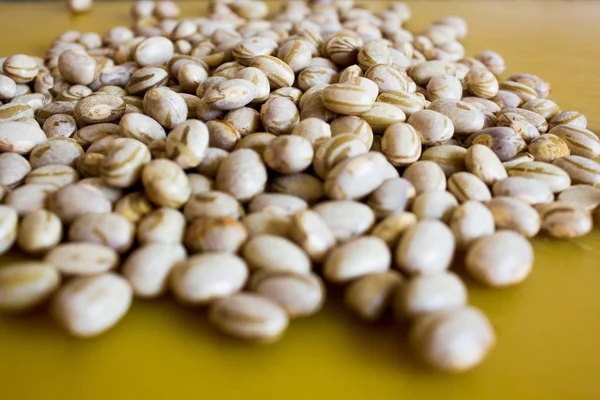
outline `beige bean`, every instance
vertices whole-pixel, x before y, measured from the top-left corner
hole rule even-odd
[[[213,303],[209,311],[209,320],[220,330],[227,334],[249,340],[264,342],[273,342],[280,338],[288,325],[288,317],[285,310],[274,302],[256,294],[240,293],[217,300]]]
[[[390,163],[396,166],[407,166],[417,161],[421,154],[421,139],[419,134],[411,125],[403,123],[395,123],[387,128],[384,133],[381,143],[382,151]]]
[[[467,170],[482,180],[485,184],[490,185],[497,181],[505,179],[508,175],[498,156],[489,148],[480,144],[475,144],[467,150],[465,158],[465,163]]]
[[[482,129],[484,124],[484,118],[482,112],[468,103],[453,99],[439,99],[432,102],[427,109],[429,110],[436,111],[448,117],[451,121],[454,127],[454,132],[459,135],[470,134],[478,131]]]
[[[600,183],[600,165],[595,161],[579,156],[571,155],[569,156],[561,157],[553,162],[553,165],[557,166],[565,171],[571,178],[572,184],[585,184],[593,186],[598,186]]]
[[[249,66],[257,68],[263,71],[269,80],[270,86],[273,89],[278,89],[283,87],[292,86],[295,80],[295,76],[294,72],[284,61],[280,60],[275,57],[267,55],[262,55],[251,59]]]
[[[462,249],[466,249],[478,238],[494,233],[495,227],[495,221],[493,213],[481,203],[477,201],[469,200],[457,207],[453,212],[448,224],[454,234],[458,248]]]
[[[292,242],[284,238],[272,235],[258,235],[250,239],[245,245],[242,250],[242,256],[248,264],[251,270],[266,270],[287,271],[301,273],[308,273],[311,268],[311,261],[301,248]]]
[[[316,173],[320,178],[324,179],[332,168],[338,163],[345,159],[367,153],[367,150],[363,142],[357,138],[352,134],[340,134],[329,139],[319,146],[314,154],[313,167]]]
[[[167,63],[174,55],[174,47],[172,41],[166,38],[157,36],[143,40],[140,44],[136,46],[133,56],[134,60],[142,67],[153,65],[162,65]]]
[[[324,195],[323,182],[317,178],[309,174],[299,173],[300,174],[284,175],[275,178],[271,184],[270,190],[274,192],[288,194],[301,198],[307,202],[311,203],[321,199]]]
[[[592,159],[600,156],[600,140],[591,130],[568,124],[570,125],[559,125],[551,129],[549,133],[550,135],[554,135],[560,138],[565,142],[569,149],[571,155],[580,156]]]
[[[119,136],[136,139],[149,146],[154,140],[163,140],[167,138],[164,128],[157,122],[153,119],[143,114],[127,114],[122,117],[119,124]]]
[[[51,266],[45,263],[37,261],[10,263],[0,270],[0,310],[14,313],[27,311],[34,308],[44,302],[55,292],[59,285],[61,280],[59,272]]]
[[[474,242],[466,254],[465,263],[468,272],[480,282],[493,287],[507,287],[521,282],[530,274],[533,263],[533,248],[526,238],[515,232],[502,230],[488,236],[483,237]]]
[[[301,90],[306,91],[310,88],[319,85],[329,85],[338,82],[338,75],[337,70],[323,65],[310,65],[304,69],[298,74],[297,85]]]
[[[234,151],[227,156],[221,164],[216,177],[216,185],[218,189],[230,194],[240,201],[245,202],[249,201],[252,197],[264,191],[267,180],[267,174],[266,169],[259,155],[255,152],[249,149],[240,149]]]
[[[38,255],[43,254],[55,246],[61,241],[63,233],[63,228],[62,223],[58,216],[51,212],[46,210],[37,210],[26,215],[21,221],[18,232],[17,243],[20,249],[29,254]]]
[[[149,90],[153,88],[165,85],[168,80],[168,73],[165,67],[153,66],[151,67],[144,67],[134,72],[125,87],[125,90],[131,95],[142,96]]]
[[[356,116],[342,116],[331,121],[330,128],[330,132],[331,136],[336,136],[341,134],[350,133],[354,134],[359,140],[363,141],[367,149],[370,149],[373,142],[373,131],[369,124],[361,118]],[[304,122],[303,120],[300,124]]]
[[[309,118],[302,121],[295,126],[291,134],[295,136],[299,136],[307,140],[312,146],[315,149],[326,140],[331,138],[332,134],[330,126],[325,122],[316,118]]]
[[[259,212],[251,213],[245,216],[241,220],[245,227],[249,238],[260,235],[265,234],[283,237],[286,238],[290,238],[291,223],[291,217],[279,209],[269,209]]]
[[[476,308],[468,306],[424,315],[417,318],[413,323],[409,332],[411,344],[421,359],[430,366],[443,371],[456,372],[469,370],[481,362],[495,345],[496,339],[493,327],[485,315]]]
[[[17,238],[18,228],[18,216],[17,211],[10,207],[4,205],[0,205],[0,254],[3,254],[10,250],[14,244]]]
[[[536,98],[526,101],[520,108],[527,110],[537,113],[549,121],[562,110],[560,108],[554,101],[546,99]]]
[[[196,120],[189,120],[174,128],[169,134],[166,140],[166,153],[167,157],[185,169],[197,167],[204,160],[207,155],[209,147],[209,132],[207,127],[203,122]]]
[[[486,69],[476,68],[470,70],[465,77],[464,81],[466,89],[475,96],[487,99],[490,99],[497,95],[499,88],[499,84],[492,71]]]
[[[379,153],[371,152],[366,154],[346,159],[337,164],[328,174],[325,183],[325,192],[331,199],[338,200],[358,199],[368,195],[372,192],[387,178],[383,171],[388,161]]]
[[[144,165],[141,177],[145,192],[149,199],[158,206],[174,208],[178,208],[182,206],[187,202],[191,195],[191,187],[187,178],[182,168],[175,162],[165,159],[159,159],[148,162]]]
[[[260,127],[260,113],[255,109],[248,107],[242,107],[228,112],[223,121],[231,126],[243,137],[244,137],[251,133],[257,132]]]
[[[15,97],[17,88],[15,81],[9,77],[4,75],[0,75],[0,100],[5,101],[3,100],[8,100]]]
[[[4,203],[16,211],[20,216],[24,216],[31,212],[42,209],[45,207],[48,197],[58,189],[56,186],[48,184],[28,184],[19,187],[7,194],[4,200]]]
[[[537,113],[519,108],[504,107],[500,111],[497,116],[499,117],[504,114],[509,113],[515,113],[525,118],[537,128],[540,133],[545,133],[548,129],[548,124],[545,118],[538,114]]]
[[[169,276],[176,263],[183,261],[186,257],[186,252],[183,246],[177,243],[149,243],[139,247],[132,252],[123,263],[122,272],[123,276],[127,279],[131,286],[135,295],[144,298],[152,298],[157,297],[165,293],[167,289]]]
[[[34,113],[34,109],[26,104],[11,103],[13,102],[4,105],[0,105],[0,123],[3,123],[20,120],[22,118],[33,117]]]
[[[431,161],[436,163],[443,171],[448,178],[455,173],[466,170],[465,161],[467,149],[453,144],[446,144],[431,147],[423,151],[420,159],[423,161]]]
[[[194,219],[186,229],[184,240],[187,247],[192,253],[205,252],[228,252],[235,253],[247,239],[248,235],[243,224],[230,217],[205,217]]]
[[[505,196],[512,197],[532,205],[548,203],[554,200],[554,196],[547,182],[532,178],[527,178],[519,176],[514,176],[495,182],[492,188],[492,192],[494,196]]]
[[[300,210],[304,210],[308,207],[307,203],[302,199],[293,195],[274,193],[265,193],[255,196],[248,205],[248,211],[252,213],[270,210],[276,210],[281,213],[288,215],[291,215]]]
[[[576,126],[583,129],[587,128],[587,119],[584,115],[579,112],[575,111],[566,111],[556,114],[549,122],[549,128],[551,129],[557,126],[564,125],[569,125]]]
[[[170,129],[186,121],[188,112],[188,107],[183,97],[169,88],[163,87],[159,87],[148,90],[144,96],[143,104],[144,112],[150,117],[157,121],[162,127]]]
[[[16,153],[7,152],[0,154],[0,185],[3,185],[9,188],[14,188],[22,184],[26,177],[30,172],[32,168],[31,168],[30,164],[26,158]]]
[[[291,237],[308,255],[314,262],[321,262],[327,253],[336,243],[336,237],[326,222],[317,212],[310,210],[300,210],[293,215],[289,227],[289,232]]]
[[[416,196],[412,204],[412,212],[416,215],[419,220],[430,219],[435,219],[440,220],[446,223],[450,220],[451,215],[458,206],[458,203],[456,199],[450,192],[434,190],[430,191],[424,192]]]
[[[377,224],[371,231],[371,235],[379,238],[385,241],[388,247],[394,247],[405,230],[417,223],[417,218],[413,213],[407,212],[398,212],[389,215]]]
[[[407,229],[402,236],[398,245],[395,250],[395,256],[397,267],[401,270],[412,275],[417,274],[428,274],[447,270],[453,258],[455,246],[455,240],[452,231],[444,224],[437,220],[422,220],[413,226]],[[436,247],[432,247],[431,243],[436,243]]]
[[[407,122],[409,124],[415,129],[419,136],[423,145],[428,146],[432,146],[446,142],[454,135],[454,126],[451,120],[447,116],[435,111],[429,110],[421,110],[413,113],[409,118]]]
[[[39,67],[34,59],[28,55],[16,54],[4,59],[2,66],[3,74],[10,78],[18,84],[28,83],[34,80],[39,71]]]
[[[284,97],[277,97],[264,103],[261,107],[260,115],[261,121],[267,132],[277,135],[286,135],[291,134],[294,128],[300,122],[300,116],[296,105],[290,100]]]
[[[138,140],[127,138],[118,138],[111,141],[108,145],[106,156],[102,161],[100,168],[100,175],[106,182],[112,186],[122,188],[130,187],[137,182],[142,172],[143,165],[149,162],[151,157],[148,147]]]
[[[73,136],[73,137],[82,147],[87,148],[95,142],[105,138],[110,137],[118,136],[120,133],[120,129],[119,125],[111,123],[100,124],[90,125],[77,130]]]
[[[236,79],[244,79],[251,82],[254,86],[254,97],[253,101],[257,102],[261,102],[265,101],[269,97],[270,91],[270,85],[269,80],[267,76],[263,71],[258,68],[250,67],[241,70],[235,75]]]
[[[540,215],[541,221],[541,230],[550,236],[562,239],[569,239],[586,235],[593,229],[593,221],[589,211],[580,206],[570,203],[558,201],[536,207]]]
[[[325,287],[321,279],[315,274],[301,274],[283,271],[273,271],[263,270],[255,273],[250,280],[249,285],[249,290],[268,299],[278,304],[286,311],[290,318],[304,317],[312,315],[318,312],[323,305],[325,298]]]
[[[0,152],[13,152],[24,155],[30,153],[35,146],[44,143],[47,139],[45,133],[39,126],[35,126],[24,122],[13,121],[9,122],[4,122],[0,123]]]
[[[301,136],[289,135],[276,138],[267,145],[264,151],[263,156],[266,164],[272,169],[280,173],[287,174],[300,173],[312,163],[314,153],[312,145],[310,141]]]
[[[534,161],[521,163],[509,169],[508,170],[508,176],[519,176],[529,178],[533,178],[547,183],[553,193],[558,193],[563,191],[569,187],[571,183],[571,180],[569,176],[565,171],[554,165],[542,162]]]
[[[435,163],[431,161],[418,161],[407,167],[402,176],[402,177],[410,182],[414,187],[417,194],[432,190],[446,190],[446,178],[442,169]]]
[[[403,283],[403,278],[397,271],[388,271],[381,273],[376,273],[364,276],[351,283],[345,290],[344,295],[344,300],[346,305],[351,311],[362,319],[368,321],[375,321],[381,318],[384,313],[391,304],[395,294],[400,288]]]
[[[539,215],[535,209],[527,203],[512,197],[496,197],[486,204],[494,216],[495,224],[497,229],[505,229],[512,230],[526,237],[532,237],[539,233],[541,221]]]
[[[491,200],[491,192],[485,183],[474,174],[467,172],[457,172],[450,176],[447,183],[448,185],[448,191],[454,195],[458,201],[462,203],[470,200],[474,200],[483,202]]]
[[[406,116],[401,109],[393,105],[376,100],[370,110],[360,115],[372,128],[375,133],[383,133],[390,126],[396,123],[405,122]]]
[[[378,218],[385,217],[391,214],[404,211],[413,200],[416,194],[415,188],[408,180],[401,178],[392,178],[384,181],[368,198],[367,203],[374,212]]]
[[[368,231],[373,225],[375,221],[375,216],[372,210],[367,206],[361,203],[354,201],[343,200],[339,201],[329,201],[320,203],[312,209],[319,214],[330,228],[338,241],[345,241],[358,236]]]
[[[382,93],[377,97],[377,101],[391,104],[401,109],[408,118],[415,112],[425,109],[427,104],[425,98],[414,93],[400,90],[401,91],[390,91]]]
[[[389,249],[383,240],[372,236],[366,236],[350,240],[333,248],[326,258],[323,267],[323,274],[325,279],[333,283],[344,283],[368,274],[385,272],[390,268],[391,256]]]
[[[106,273],[87,277],[79,277],[68,282],[58,291],[53,301],[53,314],[60,324],[72,335],[82,337],[89,337],[97,335],[113,327],[127,312],[132,302],[132,289],[125,279],[113,273]]]
[[[430,274],[414,276],[404,283],[397,291],[393,301],[393,306],[395,314],[399,317],[405,317],[414,318],[433,313],[450,310],[462,307],[466,305],[468,296],[466,286],[458,276],[453,273],[444,271]]]
[[[578,206],[590,211],[592,211],[600,205],[600,189],[586,185],[574,185],[562,191],[557,197],[557,200],[570,203]]]
[[[84,51],[67,50],[58,57],[58,68],[62,77],[68,82],[73,84],[88,85],[92,83],[96,78],[98,73],[96,61]]]
[[[100,244],[115,250],[119,253],[123,253],[129,250],[133,243],[135,231],[135,227],[130,221],[120,214],[114,213],[105,213],[101,214],[89,214],[78,217],[70,226],[68,235],[70,242],[95,243]]]
[[[532,140],[527,150],[534,156],[535,161],[550,163],[562,157],[570,155],[570,149],[566,141],[553,134],[544,134]]]
[[[119,263],[119,256],[114,250],[106,246],[95,243],[81,243],[76,242],[59,244],[44,255],[44,260],[53,266],[62,273],[67,275],[74,276],[93,275],[109,271],[115,269]]]
[[[447,98],[461,100],[463,92],[463,87],[460,80],[456,76],[447,74],[433,76],[426,87],[430,97],[429,97],[431,101],[443,98]]]
[[[77,129],[77,125],[75,119],[71,116],[64,114],[56,114],[46,119],[42,127],[48,138],[60,136],[65,137],[72,137]]]
[[[217,191],[211,191],[192,195],[183,209],[184,215],[188,221],[195,218],[213,216],[228,216],[238,220],[243,215],[244,210],[239,202],[232,196],[226,193]]]
[[[49,165],[65,165],[73,167],[77,164],[79,157],[83,155],[84,151],[80,145],[73,139],[64,137],[54,137],[49,139],[44,143],[38,145],[32,149],[28,158],[32,168],[37,168]]]
[[[176,263],[172,268],[170,286],[177,299],[184,304],[193,305],[202,305],[233,294],[241,290],[244,286],[248,278],[248,268],[242,259],[232,253],[215,253],[196,255]]]
[[[119,120],[125,113],[125,103],[121,97],[107,94],[94,94],[96,95],[86,97],[78,101],[75,106],[73,111],[73,115],[79,126],[83,126],[101,123],[109,123]]]
[[[79,217],[87,214],[106,213],[110,212],[112,207],[110,201],[105,197],[101,191],[88,185],[70,184],[57,190],[48,196],[47,203],[47,208],[58,216],[64,223],[69,224]]]
[[[455,67],[450,63],[446,61],[437,60],[433,61],[426,61],[422,63],[418,64],[410,70],[410,77],[414,80],[417,85],[425,87],[433,77],[439,75],[444,74],[455,75],[456,71]]]
[[[78,173],[71,167],[64,165],[49,165],[41,167],[35,169],[28,174],[25,180],[25,184],[44,184],[53,185],[58,188],[59,188],[78,181],[79,177]]]

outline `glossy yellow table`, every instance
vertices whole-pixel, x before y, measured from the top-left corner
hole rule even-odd
[[[294,321],[282,341],[271,346],[247,344],[218,334],[208,325],[204,310],[182,308],[169,299],[136,302],[127,317],[107,334],[87,341],[68,338],[44,312],[21,317],[0,317],[0,400],[75,399],[357,399],[600,399],[600,232],[572,242],[535,239],[536,259],[533,275],[521,286],[503,290],[485,289],[469,280],[471,302],[487,312],[498,333],[498,345],[483,365],[463,375],[445,375],[426,370],[412,359],[406,343],[406,332],[388,321],[371,326],[356,322],[345,311],[335,291],[323,312],[312,318]],[[566,110],[576,109],[587,115],[591,129],[600,132],[600,49],[599,2],[432,2],[411,3],[414,16],[409,28],[419,30],[435,19],[452,13],[466,17],[471,31],[465,43],[469,55],[487,48],[497,50],[506,58],[507,73],[529,72],[541,75],[553,84],[552,98]],[[0,56],[21,52],[41,55],[52,38],[64,30],[103,31],[116,24],[128,24],[127,13],[130,3],[95,4],[94,13],[73,18],[58,4],[28,5],[0,4],[1,27]],[[181,5],[187,15],[200,16],[207,8],[206,2],[192,2]],[[384,7],[384,2],[371,2],[373,7]]]

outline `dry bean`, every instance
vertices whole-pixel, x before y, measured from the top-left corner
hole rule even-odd
[[[129,187],[137,182],[142,172],[143,166],[150,161],[151,155],[148,147],[141,142],[137,140],[129,138],[118,138],[109,142],[106,155],[100,166],[100,176],[110,185],[114,187],[124,188]]]
[[[405,230],[417,223],[417,219],[415,215],[409,212],[397,212],[387,216],[372,229],[371,234],[385,241],[388,247],[394,247]]]
[[[49,250],[57,245],[62,240],[63,228],[62,223],[58,216],[49,211],[43,210],[37,210],[26,215],[21,221],[18,232],[17,243],[20,249],[29,254],[37,255],[46,253]]]
[[[134,225],[122,215],[114,213],[105,213],[103,214],[91,214],[83,215],[78,218],[70,225],[68,237],[71,242],[97,243],[113,249],[119,253],[123,253],[129,250],[133,244],[135,229]]]
[[[465,158],[465,163],[467,170],[482,180],[485,184],[490,185],[497,181],[505,179],[508,175],[504,166],[496,154],[488,147],[481,144],[475,144],[467,150]]]
[[[530,274],[533,263],[533,249],[528,240],[518,233],[511,231],[499,231],[491,235],[476,240],[466,253],[465,265],[470,274],[480,282],[493,287],[507,287],[521,282]]]
[[[600,139],[590,130],[574,125],[558,125],[550,130],[549,135],[554,135],[566,143],[572,155],[593,159],[600,156]],[[544,135],[541,137],[548,137],[548,135]]]
[[[457,372],[469,370],[481,362],[495,345],[496,339],[493,327],[485,315],[476,308],[468,306],[424,315],[416,319],[410,330],[410,341],[417,354],[430,366],[444,371]]]
[[[277,135],[286,135],[291,134],[294,128],[300,122],[300,116],[296,105],[290,100],[284,97],[277,97],[264,103],[261,107],[260,115],[261,121],[267,132]]]
[[[267,55],[262,55],[251,59],[249,66],[257,68],[263,71],[269,80],[270,86],[273,89],[278,89],[284,87],[290,86],[294,83],[295,77],[294,71],[283,61],[280,60],[275,57]]]
[[[423,220],[408,228],[403,234],[395,251],[395,258],[397,267],[401,270],[412,275],[419,274],[423,275],[447,270],[453,258],[455,246],[455,240],[452,231],[443,223],[437,220]],[[431,243],[436,243],[435,247],[431,247]]]
[[[44,255],[44,260],[55,267],[59,271],[64,274],[73,276],[94,275],[106,272],[116,268],[119,263],[119,256],[114,250],[106,246],[95,243],[78,243],[66,243],[60,244],[52,249]]]
[[[448,224],[453,232],[457,243],[457,247],[461,249],[466,249],[478,238],[494,233],[495,227],[495,223],[494,216],[491,211],[478,201],[468,200],[454,210]]]
[[[600,189],[586,185],[574,185],[562,191],[558,196],[557,200],[570,203],[581,207],[589,211],[592,211],[600,205]]]
[[[230,217],[204,217],[194,219],[188,227],[187,227],[184,240],[187,247],[192,253],[205,252],[229,252],[236,253],[248,236],[246,230],[242,223]]]
[[[346,289],[344,295],[344,300],[346,305],[351,311],[362,319],[368,321],[374,321],[379,320],[392,302],[394,295],[399,289],[403,283],[403,278],[397,271],[388,271],[381,273],[376,273],[364,276],[349,285]]]
[[[23,122],[12,121],[0,123],[0,152],[14,152],[20,154],[29,154],[36,145],[44,143],[47,140],[44,131],[38,126],[36,126]]]
[[[458,205],[456,198],[451,193],[444,191],[439,191],[436,190],[424,192],[416,196],[412,204],[412,212],[416,215],[419,220],[428,219],[438,219],[447,223],[449,220],[451,215]]]
[[[65,114],[56,114],[46,119],[42,127],[48,138],[57,137],[57,136],[66,137],[72,137],[77,129],[77,125],[73,117]]]
[[[474,200],[483,202],[491,200],[491,194],[489,189],[485,183],[475,175],[467,172],[457,172],[450,176],[447,183],[449,192],[455,196],[459,202],[463,203],[469,200]]]
[[[148,90],[144,96],[143,105],[144,111],[147,115],[155,120],[165,128],[172,128],[186,121],[188,110],[186,102],[181,96],[170,89],[165,87],[159,87]],[[197,116],[201,117],[199,111]],[[201,108],[199,103],[198,108]]]
[[[265,234],[283,237],[286,238],[290,238],[291,222],[291,217],[279,209],[269,209],[267,210],[255,213],[251,213],[242,218],[242,222],[246,229],[249,238],[260,235]]]
[[[301,248],[292,242],[284,238],[272,235],[258,235],[250,239],[244,246],[242,250],[242,255],[252,271],[261,270],[266,270],[287,271],[301,273],[308,273],[311,268],[311,261]]]
[[[481,144],[490,148],[498,157],[502,161],[509,161],[528,146],[521,136],[514,129],[507,127],[489,127],[481,130],[469,136],[465,142],[465,146],[471,146],[475,144]]]
[[[126,280],[115,274],[109,273],[74,279],[66,283],[58,292],[53,301],[53,313],[55,317],[71,335],[82,337],[88,337],[97,335],[111,328],[123,317],[130,307],[132,300],[132,289]]]
[[[447,98],[461,100],[463,89],[461,82],[458,78],[452,75],[442,74],[433,77],[429,82],[426,87],[432,101],[442,98]]]
[[[177,210],[170,208],[159,208],[144,216],[139,222],[137,228],[137,241],[142,244],[163,243],[167,244],[174,243],[181,243],[183,239],[183,235],[186,222],[182,213]]]
[[[22,184],[25,179],[32,169],[26,158],[16,153],[7,152],[0,154],[0,184],[9,188],[14,188]]]
[[[31,309],[46,301],[56,290],[60,284],[60,275],[57,270],[42,262],[29,261],[8,264],[0,270],[0,310],[11,312],[23,312]]]
[[[221,164],[216,177],[216,184],[218,189],[228,193],[243,202],[249,201],[254,196],[264,191],[267,180],[267,176],[266,169],[259,155],[255,152],[249,149],[241,149],[234,151],[227,156]]]
[[[84,150],[82,148],[74,139],[63,137],[55,137],[48,139],[45,143],[40,144],[33,148],[29,156],[29,161],[32,168],[37,168],[49,165],[65,165],[73,167],[77,164],[78,158],[84,154]]]
[[[363,142],[357,138],[352,134],[339,134],[327,140],[317,148],[314,156],[313,167],[316,173],[320,178],[324,179],[332,168],[338,163],[347,158],[367,153],[367,150]]]
[[[312,209],[319,214],[332,231],[338,241],[346,241],[350,239],[361,235],[369,230],[373,225],[375,221],[375,216],[372,210],[367,206],[361,203],[354,201],[343,200],[341,201],[328,201],[320,203]]]
[[[573,184],[585,184],[593,186],[597,186],[600,185],[600,165],[595,161],[579,156],[572,155],[568,156],[562,157],[552,163],[567,172],[570,177]]]
[[[287,135],[276,138],[266,146],[263,155],[265,162],[269,167],[277,172],[285,174],[290,174],[302,172],[305,169],[312,163],[314,153],[311,142],[303,137],[294,135]]]
[[[512,197],[496,197],[486,204],[493,215],[497,229],[506,229],[514,231],[526,237],[533,237],[539,232],[541,221],[539,215],[535,209],[527,203]]]
[[[569,187],[571,183],[571,179],[567,173],[558,167],[547,163],[534,161],[521,163],[509,169],[508,170],[508,176],[519,176],[529,178],[534,178],[540,181],[546,182],[549,186],[551,191],[555,193],[561,192]]]
[[[291,272],[262,270],[254,274],[249,283],[249,290],[275,302],[285,309],[290,318],[304,317],[312,315],[318,312],[321,308],[325,299],[325,286],[319,277],[314,274],[299,274]]]
[[[68,82],[77,85],[89,85],[97,78],[98,68],[95,60],[84,51],[67,50],[58,57],[58,68],[62,77]]]
[[[278,340],[288,326],[288,317],[285,310],[274,302],[256,294],[239,293],[218,300],[213,303],[209,311],[209,319],[216,327],[225,333],[245,339],[263,342],[272,342]]]
[[[550,236],[562,239],[569,239],[586,235],[593,229],[593,221],[590,212],[582,207],[575,204],[558,201],[536,207],[540,215],[541,221],[541,230]]]
[[[528,150],[534,157],[535,161],[550,163],[562,157],[570,155],[571,151],[566,141],[553,134],[544,134],[531,141]]]
[[[373,140],[373,131],[369,124],[361,118],[356,116],[342,116],[333,120],[330,125],[330,130],[331,136],[335,136],[346,133],[352,133],[365,144],[366,148],[370,150]],[[303,120],[300,124],[304,122]]]
[[[414,187],[417,194],[432,190],[446,190],[446,178],[442,169],[435,163],[431,161],[418,161],[407,167],[402,176],[403,178],[408,180]]]
[[[73,111],[74,118],[80,126],[83,126],[100,123],[107,123],[119,120],[125,114],[125,104],[121,97],[107,94],[98,94],[86,97],[78,101]]]
[[[549,128],[551,129],[557,126],[564,125],[571,125],[576,126],[583,129],[587,128],[587,119],[584,115],[579,112],[575,111],[565,111],[559,113],[552,118],[549,122]]]
[[[500,110],[497,116],[499,117],[504,114],[509,113],[514,113],[519,115],[525,118],[537,128],[540,133],[545,133],[548,129],[548,124],[545,118],[538,114],[537,113],[519,108],[513,108],[505,107]]]
[[[48,184],[29,184],[18,187],[7,195],[4,200],[5,204],[13,208],[21,217],[31,212],[44,208],[46,204],[47,199],[51,193],[55,192],[58,188],[56,186]]]
[[[389,249],[383,240],[372,236],[367,236],[353,239],[345,243],[333,248],[326,258],[323,267],[323,274],[326,279],[333,283],[344,283],[349,281],[369,274],[385,272],[390,268],[391,256]]]
[[[439,165],[447,177],[450,177],[452,174],[466,170],[465,161],[467,150],[460,146],[449,144],[445,145],[440,145],[428,148],[422,154],[420,159],[423,161],[432,161]]]
[[[393,300],[393,307],[395,312],[398,317],[405,317],[414,318],[436,312],[446,311],[465,306],[467,302],[467,289],[465,285],[458,276],[453,273],[445,271],[431,274],[412,277],[399,288]]]
[[[299,197],[310,203],[317,201],[324,197],[324,193],[323,182],[317,178],[308,174],[301,173],[297,174],[279,176],[272,181],[270,189],[274,192],[283,193]]]
[[[372,128],[375,133],[383,133],[390,126],[396,123],[403,122],[406,120],[406,116],[403,111],[399,108],[390,104],[378,101],[375,101],[370,110],[360,115]]]
[[[21,54],[15,54],[5,59],[2,65],[3,74],[12,79],[15,83],[19,84],[28,83],[34,80],[39,71],[39,66],[33,58],[29,56]]]
[[[171,60],[174,54],[174,47],[172,41],[166,38],[159,36],[155,36],[144,40],[135,47],[133,57],[136,62],[142,67],[154,65],[164,65],[170,60]]]
[[[243,137],[255,132],[257,132],[260,127],[260,113],[252,108],[247,107],[243,107],[238,109],[230,111],[224,118],[224,122],[230,125]]]
[[[427,110],[420,110],[412,114],[407,121],[418,133],[423,145],[430,146],[440,144],[449,140],[454,135],[454,127],[452,121],[446,116],[435,111]]]
[[[545,182],[537,179],[518,176],[514,176],[498,181],[493,185],[492,190],[494,196],[505,196],[512,197],[532,205],[539,204],[544,204],[553,201],[554,197],[549,185]]]
[[[176,263],[183,261],[186,257],[186,252],[183,246],[177,243],[150,243],[139,247],[130,254],[123,264],[122,272],[123,276],[127,279],[131,286],[135,295],[144,298],[152,298],[157,297],[165,293],[167,289],[169,276]]]
[[[419,95],[405,91],[389,91],[381,94],[377,97],[377,101],[391,104],[399,108],[409,117],[414,113],[425,108],[427,104],[425,98]]]
[[[149,146],[154,140],[164,140],[167,136],[163,127],[153,119],[143,114],[127,114],[122,117],[119,124],[119,136],[136,139]]]
[[[410,71],[410,76],[418,86],[426,86],[433,77],[439,75],[444,74],[455,75],[456,71],[455,67],[450,63],[446,61],[437,60],[433,61],[426,61],[416,65]]]

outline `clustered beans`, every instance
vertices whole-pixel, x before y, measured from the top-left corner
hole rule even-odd
[[[461,42],[468,28],[461,17],[441,18],[419,33],[402,28],[411,13],[406,3],[396,3],[380,14],[353,7],[352,1],[289,2],[271,16],[264,1],[214,1],[208,18],[182,18],[174,1],[137,1],[132,8],[133,27],[115,27],[104,35],[68,31],[54,39],[44,58],[16,53],[0,60],[0,255],[16,247],[39,260],[11,263],[0,269],[0,311],[27,311],[52,298],[52,313],[70,334],[84,338],[110,329],[126,314],[134,297],[155,298],[171,291],[179,302],[190,307],[208,307],[209,319],[221,332],[251,340],[271,342],[281,337],[292,319],[314,315],[324,305],[327,284],[343,286],[345,306],[360,319],[376,322],[390,309],[398,320],[410,326],[410,342],[419,357],[432,367],[448,371],[465,371],[480,363],[495,344],[495,333],[485,314],[469,305],[466,285],[451,270],[458,253],[477,284],[502,288],[523,282],[533,270],[534,254],[529,239],[539,234],[566,240],[590,233],[600,200],[600,139],[588,129],[586,117],[577,111],[564,111],[550,99],[551,85],[536,75],[521,73],[501,78],[506,68],[502,55],[488,49],[468,58]],[[69,1],[72,11],[86,11],[92,1]]]

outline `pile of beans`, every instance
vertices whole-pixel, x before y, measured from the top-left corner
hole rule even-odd
[[[27,311],[49,300],[56,320],[73,336],[90,337],[112,328],[127,312],[134,297],[156,298],[170,291],[182,305],[208,307],[209,319],[221,332],[266,343],[281,338],[291,319],[318,313],[325,300],[325,284],[344,286],[346,307],[364,321],[377,321],[390,308],[398,320],[409,322],[411,346],[426,363],[441,370],[462,371],[477,365],[495,344],[495,333],[485,314],[469,304],[465,283],[449,269],[457,253],[463,253],[467,272],[484,286],[507,287],[522,282],[532,272],[533,252],[529,239],[540,233],[565,240],[587,234],[593,227],[592,213],[600,203],[600,139],[586,128],[586,117],[577,111],[563,111],[549,98],[550,84],[538,76],[522,73],[500,79],[505,69],[503,57],[489,50],[468,58],[460,41],[468,33],[464,19],[454,16],[441,19],[417,34],[401,28],[411,15],[407,4],[396,3],[380,14],[354,7],[353,1],[289,1],[274,15],[262,1],[229,0],[213,2],[208,18],[181,18],[177,4],[167,1],[139,1],[132,7],[133,27],[115,27],[104,34],[69,31],[54,39],[44,58],[19,54],[0,59],[0,254],[17,247],[32,259],[0,268],[0,310],[11,312]]]

